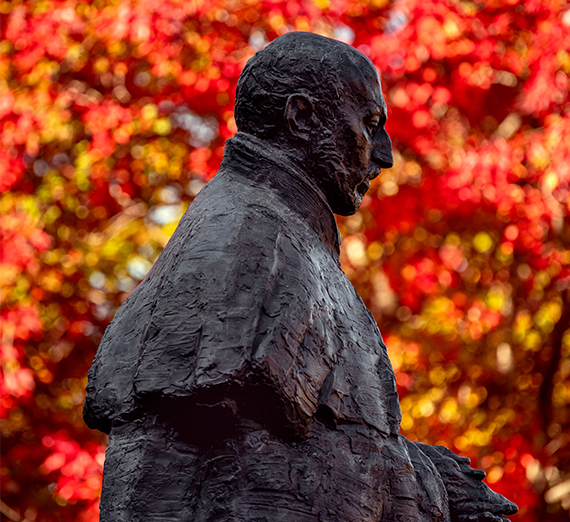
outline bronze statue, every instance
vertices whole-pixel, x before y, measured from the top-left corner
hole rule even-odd
[[[250,59],[238,82],[236,106],[237,135],[227,142],[221,169],[190,206],[161,256],[145,279],[120,308],[104,336],[90,371],[84,414],[87,425],[110,434],[101,501],[101,521],[238,522],[503,521],[518,508],[481,482],[484,472],[469,468],[467,460],[444,448],[412,443],[399,434],[401,416],[393,371],[377,325],[339,265],[339,234],[333,214],[350,215],[357,211],[372,179],[393,164],[390,139],[384,127],[387,114],[376,69],[366,57],[346,44],[308,33],[287,33]]]

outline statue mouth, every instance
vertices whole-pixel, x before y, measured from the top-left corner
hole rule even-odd
[[[379,176],[381,172],[381,168],[375,168],[371,173],[370,171],[363,180],[356,186],[356,190],[359,194],[363,196],[369,189],[371,184],[371,181]]]
[[[375,167],[356,187],[356,191],[363,197],[369,189],[371,184],[371,181],[378,177],[381,173],[382,168]]]

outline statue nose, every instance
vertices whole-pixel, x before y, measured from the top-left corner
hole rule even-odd
[[[373,153],[373,160],[382,168],[392,168],[394,163],[393,158],[391,151],[384,152],[384,151],[377,152]]]
[[[375,141],[374,148],[372,154],[372,160],[382,168],[391,168],[394,163],[392,152],[392,144],[390,138],[385,129],[382,129],[382,131]]]

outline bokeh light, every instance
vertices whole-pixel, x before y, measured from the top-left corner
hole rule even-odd
[[[340,220],[343,268],[378,321],[394,365],[402,408],[402,432],[411,439],[444,445],[467,456],[488,473],[487,482],[522,508],[513,520],[528,522],[567,520],[570,509],[570,185],[570,8],[560,0],[235,0],[93,0],[49,0],[34,2],[0,0],[0,289],[1,317],[2,514],[8,521],[95,521],[97,516],[106,438],[85,428],[81,415],[87,371],[105,328],[122,302],[145,276],[173,232],[186,207],[219,168],[225,140],[236,132],[233,107],[237,77],[249,57],[280,34],[296,30],[311,31],[351,43],[376,63],[389,107],[388,130],[394,142],[395,165],[374,181],[359,214]]]

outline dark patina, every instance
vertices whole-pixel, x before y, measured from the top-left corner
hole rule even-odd
[[[387,116],[377,71],[368,59],[348,45],[308,33],[291,33],[280,37],[248,61],[238,84],[236,107],[237,135],[227,142],[221,169],[194,200],[151,272],[120,308],[105,334],[90,371],[84,414],[87,425],[110,434],[105,466],[101,506],[101,521],[269,521],[327,522],[418,521],[504,521],[517,507],[482,483],[483,472],[469,468],[469,461],[442,447],[412,443],[399,434],[401,417],[394,375],[382,338],[374,319],[339,266],[339,234],[333,213],[349,215],[357,211],[372,179],[393,164],[390,140],[384,126]]]

